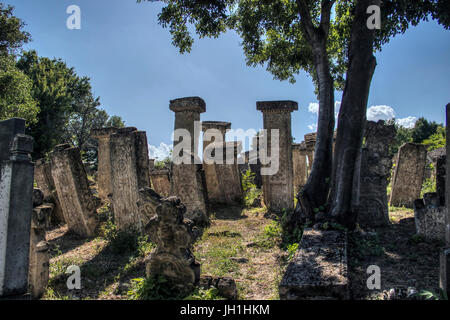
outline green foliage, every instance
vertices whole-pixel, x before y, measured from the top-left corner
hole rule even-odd
[[[5,56],[0,56],[0,120],[4,120],[15,117],[22,118],[26,120],[27,125],[34,124],[37,122],[37,116],[39,112],[39,108],[36,101],[32,98],[32,81],[21,71],[16,67],[13,57]]]
[[[423,290],[417,294],[417,296],[425,300],[448,300],[448,297],[446,293],[442,290],[440,290],[440,292],[438,294],[432,291],[427,290]]]
[[[161,161],[155,161],[155,169],[160,169],[169,168],[171,163],[171,156],[168,157]]]
[[[113,220],[108,220],[102,227],[101,231],[105,240],[109,241],[109,247],[112,252],[116,254],[132,253],[132,254],[136,253],[140,256],[146,256],[153,250],[155,246],[148,239],[148,235],[141,235],[136,231],[126,231],[118,230],[117,226],[111,221]]]
[[[247,170],[241,174],[241,182],[244,195],[244,205],[247,207],[252,207],[257,199],[261,196],[262,193],[260,189],[259,190],[254,182],[255,178],[255,172],[254,174],[251,170]]]
[[[2,3],[0,3],[0,55],[5,56],[10,55],[14,56],[24,43],[28,43],[31,39],[31,37],[29,33],[23,30],[25,23],[20,19],[14,16],[13,13],[14,7],[10,5],[6,6]]]
[[[432,122],[425,119],[425,118],[421,117],[416,122],[412,132],[412,139],[414,143],[421,143],[436,133],[439,126],[436,122]]]
[[[144,278],[140,278],[132,279],[132,284],[131,288],[127,293],[128,298],[131,300],[172,300],[177,298],[170,289],[170,287],[168,284],[168,280],[161,276],[153,276],[155,277]]]
[[[196,288],[190,295],[183,299],[186,300],[224,300],[224,298],[220,296],[218,289],[212,287],[208,289],[198,288]]]
[[[421,193],[420,197],[423,198],[424,194],[434,192],[436,192],[436,178],[435,176],[431,176],[433,177],[424,180],[422,186]]]
[[[280,223],[276,221],[272,221],[271,223],[265,226],[262,233],[255,242],[257,246],[263,249],[267,250],[273,248],[277,245],[281,243],[282,233],[282,229]]]
[[[288,256],[288,261],[292,260],[292,259],[297,251],[299,247],[299,243],[292,243],[294,244],[290,244],[287,246]]]
[[[348,233],[348,238],[352,245],[350,246],[352,253],[352,255],[359,259],[363,260],[367,257],[376,256],[380,256],[384,254],[385,250],[380,244],[380,241],[377,234],[367,235],[363,236],[356,232]]]
[[[438,126],[436,133],[433,134],[427,138],[423,141],[423,144],[427,146],[427,150],[430,151],[438,149],[446,146],[446,132],[445,127],[441,126]]]

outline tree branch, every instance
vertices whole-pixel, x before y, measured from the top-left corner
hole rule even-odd
[[[317,42],[318,39],[317,30],[314,25],[313,25],[309,7],[307,0],[298,0],[296,1],[298,6],[302,25],[303,25],[309,42]]]
[[[322,0],[321,13],[321,19],[320,26],[325,35],[325,38],[327,38],[329,30],[330,24],[331,10],[336,0]]]

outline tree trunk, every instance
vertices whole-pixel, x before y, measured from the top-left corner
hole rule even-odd
[[[360,157],[364,128],[366,121],[366,111],[371,81],[376,65],[376,60],[373,55],[374,35],[374,30],[368,29],[366,25],[368,16],[365,12],[370,5],[380,5],[380,0],[358,0],[356,5],[349,52],[349,63],[338,122],[332,178],[332,184],[329,201],[331,215],[340,223],[351,229],[355,228],[359,204],[359,179]]]
[[[334,85],[330,70],[329,61],[327,56],[325,39],[323,39],[320,44],[313,45],[314,61],[318,85],[319,97],[319,108],[317,137],[315,149],[314,160],[312,167],[311,172],[306,184],[297,195],[298,200],[294,215],[297,222],[303,223],[307,220],[313,220],[315,212],[326,207],[326,203],[329,190],[332,168],[332,149],[334,128],[335,124],[334,107]]]

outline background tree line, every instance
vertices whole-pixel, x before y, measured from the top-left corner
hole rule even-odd
[[[112,126],[123,127],[124,123],[119,116],[109,116],[106,111],[100,108],[100,98],[94,95],[90,82],[90,78],[78,75],[74,68],[69,67],[62,59],[39,57],[35,50],[23,51],[21,46],[31,41],[31,35],[24,30],[25,24],[22,20],[13,15],[13,7],[0,3],[0,120],[16,117],[25,118],[27,125],[27,133],[35,138],[33,159],[45,158],[56,145],[68,142],[80,148],[82,152],[84,160],[95,162],[96,154],[96,142],[89,138],[92,129]]]

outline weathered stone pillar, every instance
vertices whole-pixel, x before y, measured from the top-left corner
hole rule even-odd
[[[203,169],[205,173],[206,188],[208,196],[208,200],[212,203],[218,203],[223,202],[223,192],[221,184],[219,180],[218,174],[215,163],[211,164],[206,163],[205,160],[206,156],[205,151],[212,143],[216,144],[220,144],[225,142],[226,131],[231,128],[231,123],[227,122],[211,121],[206,122],[202,122],[202,130],[204,133],[207,131],[213,136],[209,137],[204,134],[203,145]],[[223,153],[223,157],[225,160],[225,153]]]
[[[304,137],[304,141],[306,145],[306,149],[308,162],[308,171],[309,173],[312,168],[312,165],[314,160],[315,146],[317,137],[317,133],[309,133],[311,134],[306,134]]]
[[[170,108],[175,114],[175,131],[179,129],[185,129],[189,133],[191,141],[190,147],[192,152],[186,157],[190,158],[190,163],[185,163],[177,164],[175,160],[179,155],[173,154],[174,165],[173,163],[171,186],[171,195],[180,197],[181,201],[186,205],[187,211],[185,216],[198,224],[204,224],[207,220],[207,199],[205,176],[201,165],[194,162],[200,162],[196,150],[198,144],[199,134],[195,128],[195,121],[199,124],[200,118],[200,113],[206,112],[206,106],[204,101],[198,97],[189,97],[177,99],[170,101]],[[174,141],[174,151],[177,145],[183,141]]]
[[[389,225],[389,218],[387,194],[388,178],[391,175],[392,161],[389,151],[389,147],[395,138],[396,132],[395,126],[391,125],[385,125],[383,121],[374,122],[372,121],[367,121],[364,137],[365,137],[365,144],[362,149],[361,167],[360,174],[360,205],[358,217],[358,223],[364,226],[376,227]]]
[[[96,216],[96,210],[100,204],[100,200],[92,195],[84,166],[82,162],[79,148],[70,146],[69,144],[64,144],[56,147],[50,155],[51,163],[52,175],[63,212],[64,218],[68,225],[69,230],[83,237],[89,237],[93,236],[98,223]]]
[[[446,137],[447,135],[446,144],[446,165],[447,169],[446,180],[446,185],[445,189],[447,190],[445,195],[446,211],[446,247],[442,248],[440,255],[440,288],[450,297],[450,211],[449,207],[450,201],[450,174],[448,174],[448,168],[450,168],[450,143],[448,138],[450,135],[450,131],[449,127],[450,121],[450,102],[446,107]]]
[[[136,203],[139,199],[139,191],[141,188],[150,187],[150,179],[147,141],[145,132],[136,131],[136,128],[122,128],[110,136],[110,153],[111,165],[112,187],[112,200],[115,222],[119,230],[124,230],[142,232],[143,228],[150,217],[143,216],[139,211]]]
[[[48,244],[45,240],[45,229],[52,213],[54,207],[53,204],[43,204],[34,208],[32,216],[30,242],[30,252],[29,275],[29,286],[31,295],[36,299],[41,297],[44,293],[48,283],[49,277],[49,263],[50,257]]]
[[[24,119],[12,119],[0,122],[0,220],[0,296],[17,295],[26,293],[28,288],[29,253],[32,204],[34,166],[29,155],[33,147],[33,138],[24,134],[25,124]]]
[[[409,208],[413,208],[413,202],[420,197],[423,180],[427,151],[425,145],[410,143],[405,143],[400,148],[398,152],[397,161],[392,182],[392,189],[390,199],[390,206],[404,206]]]
[[[112,188],[110,148],[110,141],[111,135],[117,132],[118,128],[111,127],[107,128],[97,129],[92,130],[91,137],[98,141],[98,171],[97,176],[98,190],[98,194],[100,198],[104,200],[108,199],[108,195],[112,194]]]
[[[272,148],[271,143],[272,129],[279,129],[279,165],[278,172],[273,175],[262,175],[263,183],[264,202],[269,209],[275,211],[281,211],[284,209],[293,209],[294,204],[292,146],[291,119],[291,112],[298,110],[298,106],[297,102],[291,101],[267,101],[263,102],[257,102],[257,109],[263,113],[264,127],[267,131],[267,149],[266,153],[270,154]]]
[[[41,159],[36,161],[35,165],[34,178],[36,183],[38,187],[43,193],[45,202],[52,203],[54,207],[49,223],[53,225],[61,223],[65,223],[64,217],[61,205],[59,201],[52,175],[51,170],[51,166],[49,162],[45,162]]]
[[[298,193],[305,184],[306,184],[308,176],[307,167],[307,151],[305,142],[298,144],[293,144],[292,147],[293,170],[294,178],[294,193]]]

